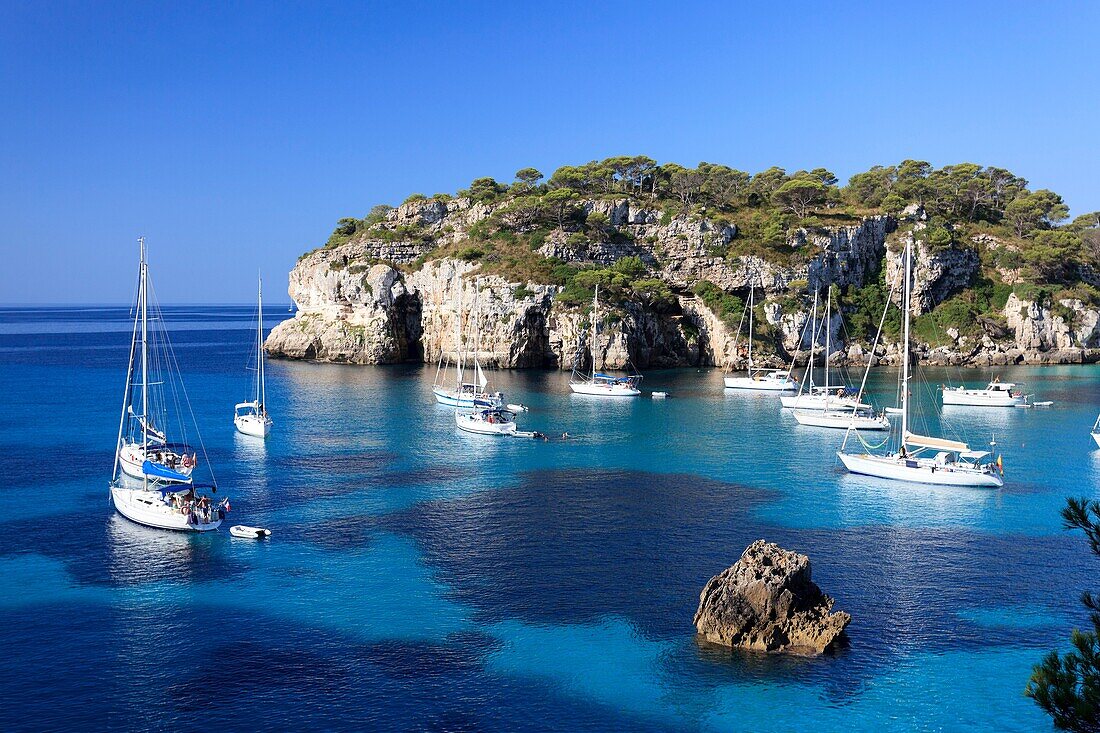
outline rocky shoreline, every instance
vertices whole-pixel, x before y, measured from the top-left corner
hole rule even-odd
[[[432,362],[459,349],[455,328],[468,332],[476,292],[481,330],[482,364],[499,368],[571,368],[588,328],[586,308],[558,301],[559,286],[533,282],[516,282],[486,271],[477,262],[430,255],[449,244],[461,243],[471,226],[506,211],[461,199],[413,201],[390,211],[383,225],[386,237],[367,237],[304,255],[290,273],[288,292],[298,308],[295,317],[276,326],[266,340],[266,351],[273,357],[356,364]],[[900,216],[869,216],[854,224],[792,232],[787,245],[800,255],[783,265],[750,255],[731,258],[718,254],[736,235],[736,228],[686,214],[672,215],[625,198],[578,201],[583,215],[600,214],[623,236],[607,241],[579,240],[560,229],[550,233],[538,254],[577,266],[605,266],[633,256],[674,293],[674,302],[655,307],[638,302],[612,304],[593,352],[598,368],[744,367],[745,338],[692,290],[702,280],[726,292],[746,294],[751,278],[763,284],[766,348],[757,347],[756,358],[780,367],[809,346],[805,325],[810,316],[806,294],[826,285],[860,288],[884,276],[888,282],[900,266],[899,237],[914,237],[922,227],[919,210]],[[916,344],[916,357],[926,364],[983,367],[1002,365],[1092,363],[1100,360],[1100,311],[1073,297],[1042,303],[1012,294],[998,312],[980,322],[980,331],[967,336],[946,328],[946,345]],[[978,247],[998,247],[988,236],[969,247],[930,248],[917,237],[913,315],[923,314],[969,285],[979,275]],[[840,314],[830,323],[835,364],[865,365],[871,345],[847,336]],[[876,364],[898,364],[900,351],[898,343],[879,344]]]

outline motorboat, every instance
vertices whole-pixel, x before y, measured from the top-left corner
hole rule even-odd
[[[992,407],[1013,407],[1025,403],[1027,396],[1015,388],[1020,385],[1012,382],[1001,382],[998,378],[988,383],[986,389],[977,389],[962,387],[951,387],[943,386],[942,391],[942,404],[949,405],[979,406]]]

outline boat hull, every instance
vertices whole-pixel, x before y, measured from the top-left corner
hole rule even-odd
[[[503,397],[499,395],[489,395],[475,396],[467,394],[457,394],[453,391],[433,386],[433,394],[437,403],[452,407],[472,409],[476,406],[488,406],[499,408],[503,406]],[[475,406],[475,398],[478,404]]]
[[[947,405],[993,407],[1012,407],[1024,403],[1024,397],[1013,395],[1001,390],[964,390],[947,388],[942,391],[942,404]]]
[[[1099,448],[1100,446],[1100,432],[1094,432],[1090,434]]]
[[[928,461],[907,461],[896,456],[874,456],[867,454],[854,454],[838,452],[838,456],[849,472],[892,480],[934,485],[955,486],[983,488],[998,488],[1003,486],[1003,478],[994,474],[978,470],[935,466]]]
[[[130,477],[143,480],[147,478],[151,480],[165,481],[165,479],[154,476],[146,476],[144,470],[145,454],[140,444],[127,443],[121,447],[118,454],[119,464],[123,472]],[[194,467],[185,467],[180,465],[171,469],[186,477],[190,477]]]
[[[641,391],[637,388],[621,385],[605,384],[577,383],[571,382],[569,386],[573,393],[587,395],[609,397],[632,397],[640,395]]]
[[[112,502],[119,513],[126,518],[144,526],[175,531],[202,532],[217,530],[222,522],[215,509],[209,522],[190,523],[190,516],[165,504],[159,491],[126,488],[121,486],[111,486]]]
[[[514,422],[505,422],[489,423],[483,420],[479,420],[466,415],[456,414],[456,424],[459,429],[466,432],[483,435],[500,436],[513,435],[516,433],[517,427]]]
[[[234,417],[234,424],[239,433],[253,437],[266,438],[269,434],[272,426],[272,422],[270,418],[265,419],[257,415],[239,415]]]
[[[860,415],[854,416],[849,412],[845,413],[836,413],[823,410],[805,410],[799,409],[792,412],[799,425],[846,430],[850,427],[857,430],[866,431],[882,431],[889,430],[891,423],[884,417],[872,417]]]
[[[798,384],[792,380],[782,380],[754,379],[750,377],[724,377],[724,384],[726,389],[736,389],[762,391],[787,391],[798,389]]]

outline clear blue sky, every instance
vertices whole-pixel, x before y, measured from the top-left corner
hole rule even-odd
[[[827,166],[840,176],[914,156],[940,164],[964,161],[999,165],[1062,194],[1076,214],[1100,208],[1100,54],[1097,50],[1100,3],[933,2],[889,8],[890,3],[458,3],[72,3],[5,0],[0,8],[0,303],[126,302],[131,296],[137,235],[147,236],[163,302],[245,302],[251,297],[255,272],[262,269],[270,298],[285,301],[286,274],[300,253],[323,243],[339,216],[363,216],[374,203],[398,203],[411,192],[453,191],[482,174],[510,181],[515,170],[531,164],[543,171],[610,155],[647,154],[663,162],[720,162],[753,172],[775,164],[791,169]]]

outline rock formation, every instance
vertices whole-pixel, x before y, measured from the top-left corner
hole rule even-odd
[[[807,556],[785,550],[773,543],[757,540],[749,546],[735,564],[712,578],[703,589],[694,623],[701,637],[710,643],[754,651],[820,654],[838,639],[851,619],[850,614],[840,611],[831,614],[833,599],[823,593],[811,579],[810,561]]]
[[[804,293],[829,284],[857,289],[883,278],[892,283],[901,265],[901,244],[916,238],[913,314],[920,315],[968,287],[980,272],[979,251],[995,251],[1003,245],[989,234],[933,250],[919,239],[924,223],[918,210],[902,216],[875,215],[847,225],[793,230],[786,243],[793,256],[773,262],[752,254],[730,256],[729,248],[739,235],[736,226],[682,213],[668,212],[630,198],[577,201],[580,214],[603,214],[618,236],[591,238],[554,229],[536,252],[555,261],[583,267],[606,267],[625,257],[635,257],[675,294],[674,303],[658,309],[640,302],[605,304],[604,323],[593,350],[588,343],[587,308],[565,305],[556,297],[562,288],[547,283],[510,281],[472,262],[432,253],[467,243],[469,229],[489,218],[506,222],[513,215],[507,204],[486,204],[461,199],[411,201],[391,211],[380,226],[345,244],[304,254],[290,274],[289,293],[299,308],[296,317],[274,328],[265,345],[272,356],[368,364],[421,360],[431,362],[457,349],[456,327],[468,334],[476,290],[484,365],[506,368],[542,367],[571,368],[579,352],[605,369],[719,365],[738,369],[744,365],[744,336],[691,292],[703,280],[744,298],[753,281],[771,334],[755,351],[756,362],[780,366],[809,346],[803,331],[810,312]],[[932,364],[981,365],[1090,362],[1100,358],[1100,310],[1072,297],[1039,302],[1012,295],[1002,309],[982,316],[978,336],[947,329],[937,349],[917,344],[914,352]],[[869,343],[848,343],[841,314],[835,313],[831,327],[835,364],[861,365],[869,356]],[[875,354],[877,363],[898,363],[898,344],[882,343]],[[1010,283],[1014,272],[1004,271],[1002,281]]]

